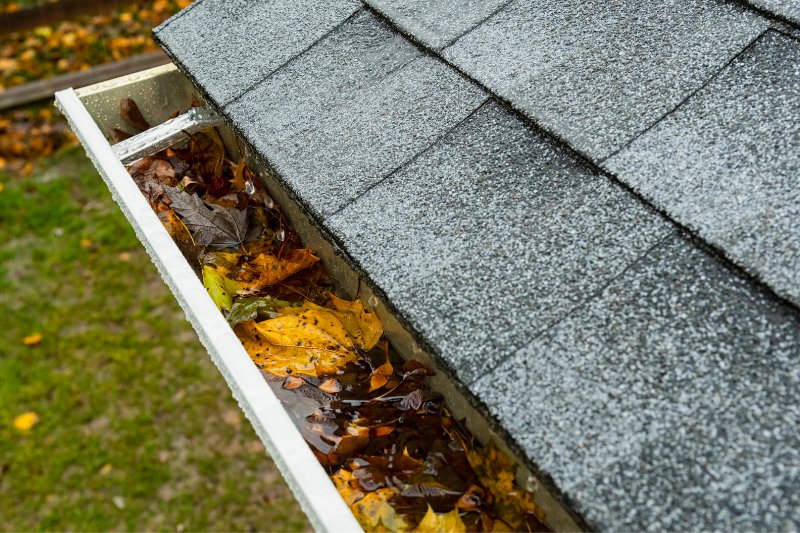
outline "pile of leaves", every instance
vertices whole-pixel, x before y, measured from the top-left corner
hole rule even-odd
[[[28,175],[34,169],[34,162],[38,158],[50,155],[63,146],[75,143],[75,138],[63,118],[52,110],[48,108],[33,108],[25,110],[15,111],[0,114],[0,170],[21,175]]]
[[[31,81],[69,72],[87,69],[94,65],[131,56],[146,51],[158,49],[149,34],[152,28],[179,10],[189,5],[192,0],[155,0],[144,2],[137,2],[108,14],[80,17],[76,19],[38,27],[32,31],[11,33],[0,37],[0,90]]]
[[[447,409],[440,395],[424,383],[430,371],[417,361],[402,361],[387,343],[379,317],[359,300],[342,299],[313,251],[305,248],[252,171],[243,163],[230,161],[215,129],[193,134],[186,146],[169,149],[130,165],[130,174],[202,280],[209,293],[278,397],[362,526],[369,531],[523,531],[546,530],[541,512],[530,495],[515,484],[515,463],[492,446],[480,447]],[[121,113],[134,132],[149,127],[130,99],[121,103]]]

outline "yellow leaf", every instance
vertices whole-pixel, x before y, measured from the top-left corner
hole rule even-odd
[[[496,508],[501,519],[508,524],[515,530],[523,528],[525,515],[529,513],[541,520],[544,516],[541,510],[536,504],[531,493],[515,485],[515,476],[516,466],[513,459],[498,449],[492,444],[476,450],[467,449],[467,459],[477,475],[482,485],[494,496]]]
[[[319,259],[308,249],[294,249],[279,259],[274,255],[266,253],[261,253],[232,273],[232,277],[240,283],[244,291],[251,292],[258,292],[269,286],[277,284],[296,273],[315,264]]]
[[[103,466],[99,472],[100,476],[106,476],[112,472],[113,468],[112,464],[108,463]]]
[[[41,343],[43,339],[43,335],[40,333],[35,333],[30,335],[23,338],[22,343],[27,346],[35,346]]]
[[[351,472],[341,467],[331,478],[340,494],[345,501],[350,506],[364,497],[364,492],[361,490],[359,481]]]
[[[39,421],[38,415],[34,412],[27,412],[20,415],[15,418],[13,424],[16,429],[22,432],[26,432],[33,428]]]
[[[447,513],[438,514],[434,512],[432,508],[428,505],[428,510],[419,525],[417,526],[416,531],[426,533],[435,533],[439,532],[446,533],[464,533],[466,529],[465,525],[461,519],[457,509],[454,509]]]
[[[232,295],[237,291],[237,285],[233,282],[225,277],[225,270],[221,268],[219,270],[209,265],[204,265],[202,271],[203,283],[212,299],[219,309],[230,310],[232,305]]]
[[[394,495],[394,490],[386,488],[382,488],[367,494],[351,506],[354,515],[362,527],[367,531],[387,531],[398,532],[407,531],[409,528],[402,515],[397,515],[395,511],[389,502],[390,498]]]
[[[332,374],[359,357],[352,350],[354,346],[337,318],[325,310],[308,309],[294,315],[287,315],[260,322],[245,322],[237,326],[236,331],[254,362],[261,368],[276,375],[283,376],[293,373],[301,373],[319,376]]]
[[[366,350],[370,350],[378,341],[383,333],[382,325],[380,320],[375,313],[365,309],[360,300],[348,301],[338,298],[332,294],[330,294],[332,304],[336,310],[336,314],[346,329],[351,338],[360,346]]]

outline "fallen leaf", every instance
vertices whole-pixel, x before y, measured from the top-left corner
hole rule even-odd
[[[383,330],[381,322],[375,313],[364,308],[360,300],[349,301],[341,299],[330,293],[331,303],[336,310],[336,314],[344,325],[354,342],[366,350],[373,348],[383,334]]]
[[[348,505],[351,506],[356,502],[363,498],[365,494],[361,489],[358,479],[353,476],[352,473],[344,468],[341,468],[331,477],[339,493]]]
[[[120,113],[123,119],[129,124],[140,131],[145,131],[151,127],[149,123],[144,118],[138,106],[134,100],[128,98],[120,99]]]
[[[113,466],[109,463],[108,463],[103,466],[99,472],[100,476],[106,476],[111,473],[112,469],[113,471]]]
[[[467,458],[483,486],[495,497],[495,507],[500,518],[515,530],[523,530],[528,516],[535,517],[535,520],[543,520],[544,516],[534,501],[532,494],[515,486],[515,479],[516,465],[513,459],[501,451],[493,443],[478,449],[467,449]]]
[[[36,412],[27,412],[18,416],[14,419],[13,424],[16,429],[21,432],[28,432],[39,422],[39,418]]]
[[[182,221],[190,230],[197,245],[201,246],[216,245],[226,247],[233,247],[238,246],[248,240],[248,217],[246,211],[230,208],[226,208],[205,202],[196,195],[189,194],[169,186],[164,186],[165,191],[172,202],[171,208],[182,217]]]
[[[219,271],[213,267],[205,264],[202,268],[202,274],[203,284],[206,288],[210,296],[219,309],[224,310],[231,310],[233,303],[233,295],[236,291],[237,287],[233,281],[228,279]]]
[[[466,528],[459,514],[458,509],[454,509],[448,513],[436,514],[429,505],[427,512],[415,530],[421,533],[464,533]]]
[[[23,338],[22,343],[27,346],[35,346],[41,343],[43,339],[43,334],[39,333],[34,333]]]
[[[326,380],[321,384],[320,383],[319,389],[326,393],[333,394],[340,392],[342,389],[342,385],[335,379],[331,378]]]
[[[266,313],[273,312],[277,309],[289,306],[289,302],[270,297],[265,297],[261,298],[241,298],[234,300],[228,318],[228,322],[232,327],[242,322],[253,320]]]
[[[399,532],[406,531],[410,528],[403,516],[397,514],[390,503],[391,497],[395,494],[393,490],[389,489],[379,489],[367,494],[351,506],[354,515],[361,525],[364,525],[366,530],[371,531],[388,531]]]
[[[272,254],[260,253],[251,260],[245,263],[232,273],[233,277],[240,283],[244,291],[251,292],[258,292],[268,287],[281,282],[287,278],[315,264],[320,259],[307,249],[294,249],[279,259]]]
[[[283,376],[293,373],[301,373],[316,376],[322,376],[334,373],[349,363],[357,360],[357,354],[352,351],[353,346],[343,327],[336,317],[323,311],[307,310],[300,314],[283,316],[261,322],[245,322],[238,325],[236,330],[250,356],[261,369],[276,375]]]

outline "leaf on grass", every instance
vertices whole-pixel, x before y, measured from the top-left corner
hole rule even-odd
[[[280,258],[268,253],[260,253],[251,260],[240,266],[233,274],[234,278],[241,283],[243,290],[250,292],[258,292],[268,287],[279,283],[296,273],[301,271],[315,264],[319,259],[308,249],[294,249]]]
[[[243,322],[256,319],[260,317],[267,318],[264,315],[277,309],[289,306],[289,302],[270,297],[264,297],[262,298],[241,298],[234,301],[230,310],[228,321],[232,327]]]
[[[233,281],[225,277],[224,273],[208,265],[203,265],[202,272],[203,283],[212,299],[219,309],[224,310],[231,310],[233,302],[233,295],[238,289],[238,285]]]
[[[189,194],[169,186],[164,186],[165,191],[172,202],[171,208],[182,217],[183,222],[192,232],[196,244],[200,246],[216,245],[226,247],[238,246],[248,240],[248,220],[247,211],[223,207],[205,202],[196,195]]]
[[[238,325],[236,330],[252,359],[261,369],[280,376],[296,373],[301,373],[319,377],[335,373],[347,364],[356,360],[358,356],[352,351],[353,345],[338,319],[329,313],[317,310],[307,310],[299,314],[282,316],[261,322],[245,322]]]
[[[39,422],[39,418],[36,412],[27,412],[20,415],[15,418],[13,424],[16,429],[21,432],[25,432],[29,431]]]
[[[366,350],[373,348],[380,338],[383,332],[382,325],[380,320],[375,313],[365,309],[360,300],[348,301],[338,298],[334,295],[330,294],[331,302],[336,310],[336,315],[344,325],[354,342]]]
[[[417,527],[416,531],[424,533],[465,533],[466,527],[460,517],[457,508],[447,513],[438,514],[434,512],[432,508],[428,505],[428,509],[422,520]]]
[[[27,346],[35,346],[41,343],[44,337],[41,333],[34,333],[23,338],[22,343]]]

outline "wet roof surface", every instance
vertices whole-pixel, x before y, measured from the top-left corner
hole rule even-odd
[[[156,30],[158,41],[251,145],[274,168],[307,212],[331,235],[340,251],[367,279],[525,457],[551,481],[567,503],[595,529],[795,529],[800,527],[800,446],[796,432],[800,419],[800,50],[793,1],[751,0],[758,10],[714,0],[515,2],[491,1],[369,0],[364,4],[342,0],[200,0]]]

